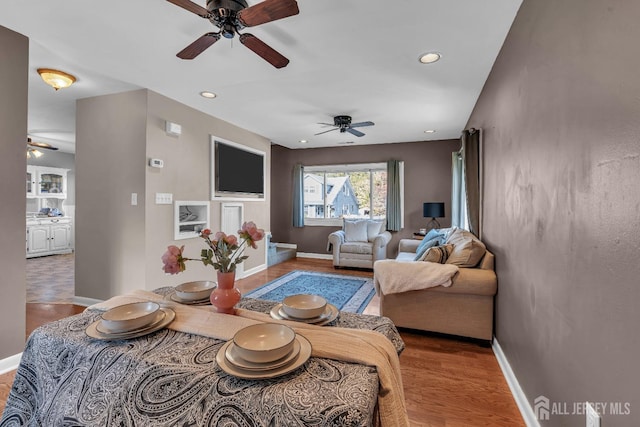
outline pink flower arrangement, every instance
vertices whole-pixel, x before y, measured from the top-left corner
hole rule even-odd
[[[244,223],[238,232],[239,238],[234,235],[227,235],[220,231],[211,237],[212,232],[207,228],[200,233],[200,237],[204,239],[209,249],[201,250],[201,258],[197,259],[187,258],[183,256],[184,245],[180,248],[174,245],[168,246],[167,251],[162,255],[163,269],[165,273],[174,274],[180,273],[186,269],[186,261],[200,261],[205,265],[211,265],[217,270],[221,272],[232,272],[236,270],[236,266],[248,258],[248,256],[243,254],[247,246],[257,249],[256,243],[264,238],[264,230],[257,228],[256,224],[251,221]]]

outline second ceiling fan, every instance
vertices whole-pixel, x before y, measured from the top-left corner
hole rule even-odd
[[[345,115],[339,115],[334,117],[334,124],[326,123],[317,123],[322,125],[335,127],[332,129],[315,134],[316,136],[319,135],[336,130],[339,130],[341,134],[347,132],[358,137],[361,137],[365,135],[364,133],[359,131],[353,128],[359,127],[363,127],[376,125],[373,122],[369,121],[354,123],[353,124],[351,116]]]
[[[249,8],[245,0],[208,0],[206,9],[189,0],[166,0],[208,20],[220,29],[219,31],[206,33],[177,54],[180,59],[193,59],[217,41],[222,37],[232,39],[237,33],[241,43],[260,56],[276,68],[284,67],[289,63],[288,59],[259,39],[251,34],[238,32],[244,28],[254,26],[299,14],[299,10],[296,0],[265,0]]]

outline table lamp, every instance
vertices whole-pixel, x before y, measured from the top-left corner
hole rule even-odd
[[[440,218],[445,216],[445,206],[444,202],[425,202],[423,205],[423,216],[426,218],[431,218],[427,225],[427,229],[440,228],[440,223],[435,218]]]

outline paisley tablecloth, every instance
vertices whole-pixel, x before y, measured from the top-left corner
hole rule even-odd
[[[28,341],[0,422],[0,426],[307,426],[368,426],[374,424],[378,386],[376,368],[327,359],[311,358],[306,364],[285,376],[264,380],[243,380],[225,373],[216,364],[215,355],[225,341],[165,329],[137,339],[107,342],[88,338],[84,329],[101,315],[97,311],[88,312],[45,325],[33,332]],[[340,317],[329,325],[376,330],[388,337],[400,353],[404,345],[393,323],[388,318],[340,312]],[[238,305],[243,308],[268,313],[275,303],[245,298]],[[163,288],[155,292],[166,293],[169,289]]]

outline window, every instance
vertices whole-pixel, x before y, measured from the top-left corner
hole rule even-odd
[[[304,199],[305,225],[340,225],[342,218],[361,218],[382,219],[386,218],[386,204],[387,168],[386,163],[376,163],[372,164],[358,164],[334,166],[305,166],[304,171],[305,192]],[[317,183],[317,194],[306,190],[311,181]]]

